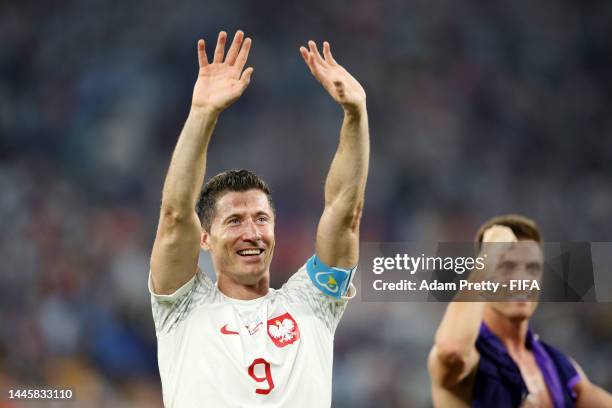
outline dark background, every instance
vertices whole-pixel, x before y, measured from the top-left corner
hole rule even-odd
[[[187,114],[197,69],[196,40],[203,36],[211,46],[219,30],[243,29],[254,40],[249,63],[256,69],[246,94],[221,116],[209,150],[208,176],[229,168],[250,168],[265,178],[272,188],[277,208],[277,249],[272,269],[273,287],[279,287],[313,252],[315,226],[323,206],[323,181],[334,152],[342,114],[305,68],[297,48],[308,40],[330,41],[336,59],[360,80],[368,94],[372,146],[371,165],[362,230],[363,241],[470,241],[480,223],[492,215],[515,211],[537,219],[548,241],[611,241],[612,235],[612,5],[611,1],[366,1],[156,1],[8,1],[0,7],[0,385],[16,387],[41,384],[76,387],[80,407],[149,407],[161,405],[155,339],[146,284],[148,261],[156,227],[162,184],[174,144]],[[348,309],[335,337],[334,407],[427,406],[430,397],[425,358],[445,305],[409,303],[363,304],[357,298]],[[612,391],[612,304],[543,304],[531,326],[582,365],[593,381]]]

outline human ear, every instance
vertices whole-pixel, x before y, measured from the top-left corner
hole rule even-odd
[[[210,238],[210,234],[204,230],[203,230],[201,235],[201,239],[200,244],[201,248],[205,251],[209,251],[210,250],[210,246],[209,242]]]

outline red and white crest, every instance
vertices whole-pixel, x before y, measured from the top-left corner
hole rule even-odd
[[[295,320],[288,312],[267,321],[267,327],[268,335],[277,347],[281,348],[293,343],[300,339],[300,334],[299,329]]]

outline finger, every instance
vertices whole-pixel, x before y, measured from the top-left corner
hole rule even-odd
[[[247,60],[250,51],[251,45],[251,39],[247,37],[244,41],[236,59],[234,64],[241,72]]]
[[[330,64],[331,65],[338,65],[338,64],[333,57],[331,53],[330,45],[326,40],[323,44],[323,51],[326,62]]]
[[[250,82],[252,74],[254,70],[252,67],[248,67],[248,68],[244,70],[240,78],[241,83],[242,83],[244,88],[246,88]]]
[[[243,41],[244,33],[240,30],[238,30],[235,35],[229,50],[226,56],[225,62],[231,65],[233,65],[235,61]]]
[[[213,62],[215,63],[219,63],[223,62],[223,58],[224,54],[225,46],[227,35],[225,31],[221,31],[219,34],[215,50]]]
[[[325,62],[321,56],[316,45],[314,41],[310,40],[308,44],[311,52],[315,57],[315,61],[323,65],[325,64]]]
[[[308,62],[308,51],[305,47],[301,46],[299,49],[301,55],[306,63]]]
[[[308,60],[308,65],[313,75],[319,82],[323,84],[324,82],[319,66],[315,61],[315,56],[311,53],[309,53]]]
[[[310,54],[306,48],[304,47],[300,47],[300,52],[306,64],[311,71],[312,72],[313,71],[310,60]]]
[[[205,42],[203,39],[199,39],[197,45],[198,53],[198,57],[199,67],[201,68],[208,65],[208,61],[205,48]]]

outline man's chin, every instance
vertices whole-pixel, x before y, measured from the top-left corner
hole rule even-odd
[[[251,265],[244,268],[242,268],[234,274],[239,282],[246,285],[254,285],[260,282],[262,278],[266,276],[266,269],[260,265]]]
[[[534,307],[532,302],[508,302],[504,309],[504,313],[509,319],[516,320],[524,320],[528,319],[532,316],[534,311]]]

